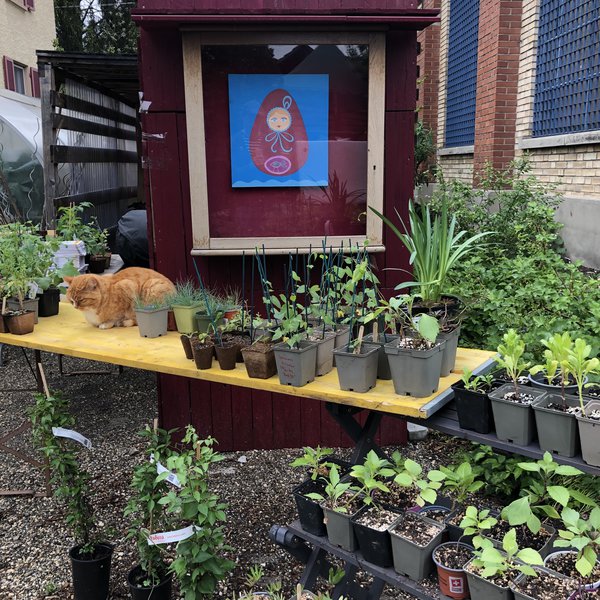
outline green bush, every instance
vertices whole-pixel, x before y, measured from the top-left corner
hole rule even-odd
[[[471,233],[493,231],[486,245],[472,254],[453,269],[450,275],[450,292],[461,296],[470,307],[463,324],[462,344],[471,347],[495,349],[508,329],[513,328],[525,339],[528,355],[541,355],[541,338],[557,332],[570,332],[572,336],[586,339],[597,354],[600,335],[600,287],[597,280],[585,274],[574,264],[565,259],[560,231],[562,225],[554,220],[554,214],[562,199],[552,188],[541,183],[532,175],[526,158],[513,163],[508,171],[500,173],[487,168],[478,190],[456,181],[446,182],[442,178],[431,203],[433,210],[439,210],[443,201],[447,202],[450,213],[457,217],[459,227]]]

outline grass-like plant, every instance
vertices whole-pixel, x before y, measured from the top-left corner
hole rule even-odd
[[[188,307],[195,306],[200,306],[204,303],[202,291],[195,286],[191,279],[176,282],[175,287],[175,292],[171,295],[169,299],[171,306],[184,306]]]

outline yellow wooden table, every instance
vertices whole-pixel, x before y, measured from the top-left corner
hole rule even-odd
[[[458,380],[465,367],[476,372],[489,368],[494,352],[459,348],[454,372],[440,380],[439,391],[434,395],[419,399],[395,394],[391,381],[378,381],[375,388],[364,394],[339,390],[336,370],[318,378],[313,382],[300,388],[280,385],[277,375],[267,380],[248,378],[244,365],[239,365],[232,371],[220,370],[216,361],[210,370],[197,370],[193,362],[185,358],[178,333],[172,331],[165,336],[153,339],[141,338],[137,327],[100,330],[88,324],[82,313],[76,310],[68,303],[61,302],[59,316],[40,319],[33,333],[20,336],[0,333],[0,343],[113,364],[191,378],[308,398],[386,413],[426,419],[447,403],[451,396],[450,386]]]

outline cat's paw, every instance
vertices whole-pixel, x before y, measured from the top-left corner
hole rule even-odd
[[[136,321],[131,319],[125,319],[124,321],[123,319],[122,326],[125,327],[132,327],[136,325],[137,325]]]
[[[100,330],[101,329],[105,330],[108,329],[113,328],[114,324],[113,322],[106,322],[102,323],[98,326]]]

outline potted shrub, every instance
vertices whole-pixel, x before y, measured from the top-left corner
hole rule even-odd
[[[415,581],[420,581],[429,575],[434,569],[432,558],[433,549],[440,544],[446,526],[414,512],[407,512],[389,529],[392,547],[394,571],[406,576]]]
[[[461,380],[451,386],[454,393],[456,411],[458,416],[459,424],[462,429],[473,430],[479,433],[486,434],[494,429],[492,408],[488,392],[493,389],[492,374],[475,376],[469,369],[464,369]]]
[[[85,226],[82,232],[82,240],[84,241],[88,255],[88,269],[90,273],[96,274],[100,274],[104,272],[106,268],[106,259],[108,232],[100,228],[95,217],[90,224]]]
[[[49,265],[44,275],[36,278],[35,281],[42,293],[38,293],[39,307],[38,313],[40,317],[48,317],[53,316],[59,313],[60,295],[65,289],[63,280],[65,276],[73,277],[78,275],[79,271],[74,266],[71,260],[69,261],[60,268],[55,268]]]
[[[375,451],[371,450],[361,465],[355,465],[351,468],[349,476],[357,482],[365,506],[351,519],[359,548],[365,560],[384,568],[393,564],[390,536],[388,530],[400,517],[399,511],[384,504],[389,490],[385,482],[395,475],[395,470],[387,459],[379,457]]]
[[[195,314],[204,304],[201,290],[197,289],[191,280],[186,280],[175,283],[175,292],[170,298],[171,305],[175,318],[178,331],[182,334],[189,334],[197,330],[195,318]]]
[[[546,361],[545,365],[534,365],[530,370],[530,377],[544,372],[547,384],[543,384],[548,393],[538,399],[532,404],[536,421],[539,444],[542,450],[568,457],[572,457],[579,452],[579,441],[576,414],[579,410],[579,402],[577,398],[566,394],[567,389],[573,389],[568,384],[571,377],[570,368],[570,359],[573,349],[573,342],[568,333],[555,335],[541,342],[547,347],[544,353]],[[547,389],[552,385],[554,389]]]
[[[169,306],[164,302],[147,302],[137,296],[134,301],[134,308],[139,331],[141,337],[154,338],[166,335],[167,331],[167,325]]]
[[[165,462],[170,453],[171,438],[168,432],[155,428],[154,432],[148,427],[140,434],[147,439],[147,450],[148,460],[141,463],[134,469],[131,485],[133,492],[123,515],[132,519],[127,538],[135,540],[140,563],[130,570],[127,578],[132,600],[170,600],[172,576],[166,563],[164,553],[159,546],[148,543],[149,537],[156,532],[168,531],[173,528],[160,500],[169,493],[169,485],[164,477],[159,477],[157,473],[157,463]]]
[[[58,216],[56,224],[56,236],[59,242],[59,247],[55,254],[54,262],[59,269],[65,263],[71,260],[77,269],[83,268],[85,264],[85,258],[87,250],[83,241],[86,236],[87,228],[83,220],[83,216],[86,209],[90,209],[94,206],[89,202],[82,202],[78,204],[71,203],[67,206],[60,206],[57,211]]]
[[[581,339],[577,339],[570,354],[569,369],[576,383],[579,402],[580,412],[577,418],[581,443],[582,456],[586,463],[596,466],[600,466],[600,419],[600,401],[589,401],[586,406],[583,396],[583,392],[586,376],[600,372],[600,361],[595,357],[590,358],[591,346]]]
[[[75,600],[105,600],[109,594],[110,567],[113,547],[105,542],[94,532],[95,526],[94,514],[89,498],[90,491],[89,476],[79,465],[76,452],[70,448],[72,442],[54,435],[53,428],[58,427],[72,429],[74,425],[74,419],[68,410],[68,401],[58,394],[50,394],[47,390],[46,394],[36,394],[36,403],[31,412],[34,439],[37,446],[43,453],[48,462],[50,473],[50,482],[54,490],[55,497],[64,504],[66,512],[66,522],[72,530],[76,544],[68,551],[72,566],[74,594]]]
[[[213,450],[214,438],[200,439],[193,427],[189,425],[181,442],[181,450],[167,457],[165,467],[176,476],[181,484],[180,488],[172,489],[161,501],[175,530],[189,528],[190,535],[176,544],[170,569],[177,579],[181,596],[189,600],[199,600],[212,594],[219,580],[223,579],[234,566],[233,562],[224,558],[223,554],[228,548],[225,544],[222,524],[226,519],[226,505],[221,503],[209,484],[209,467],[225,458]]]
[[[531,404],[545,392],[524,386],[518,383],[520,375],[529,367],[529,363],[524,361],[523,356],[525,349],[525,344],[513,328],[503,335],[503,343],[498,346],[499,357],[495,359],[499,366],[506,371],[512,382],[488,393],[491,400],[497,437],[501,440],[525,446],[532,442],[535,436],[535,423]]]
[[[474,557],[465,567],[470,591],[472,598],[485,598],[491,600],[512,600],[512,593],[510,586],[511,580],[521,573],[533,577],[538,576],[532,566],[540,566],[544,563],[542,557],[534,550],[530,548],[519,549],[516,539],[516,532],[511,529],[504,537],[502,541],[502,551],[494,547],[490,540],[476,536],[473,541],[475,546]]]
[[[399,322],[399,339],[385,344],[385,349],[389,362],[394,388],[396,394],[418,397],[428,397],[438,390],[444,341],[436,341],[439,331],[439,323],[435,318],[427,314],[422,314],[417,318],[413,317],[412,310],[415,297],[407,296],[390,298],[389,308],[394,314]]]
[[[337,465],[333,464],[330,469],[325,488],[323,493],[313,492],[306,495],[310,498],[319,502],[323,509],[328,539],[331,544],[339,546],[350,552],[354,552],[358,546],[351,519],[363,505],[357,489],[351,481],[341,481]]]
[[[296,294],[292,293],[289,298],[283,294],[270,296],[270,301],[278,324],[272,336],[273,341],[282,340],[282,342],[274,346],[275,357],[279,379],[282,385],[290,385],[301,387],[314,380],[316,373],[316,363],[317,345],[307,340],[306,336],[309,330],[305,317],[305,310],[297,301]]]
[[[372,344],[363,343],[363,326],[361,326],[358,338],[352,342],[350,342],[346,348],[339,348],[332,351],[336,357],[336,364],[339,383],[341,389],[355,392],[364,393],[373,388],[376,384],[377,377],[380,346]]]

